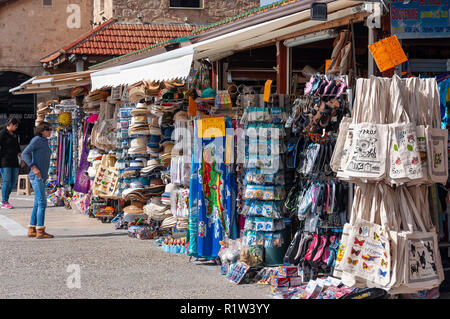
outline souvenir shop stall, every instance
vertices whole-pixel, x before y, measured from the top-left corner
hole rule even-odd
[[[35,125],[45,121],[51,124],[53,129],[52,134],[49,139],[49,145],[52,151],[49,169],[49,178],[46,185],[50,199],[55,206],[64,206],[68,209],[71,209],[71,202],[73,194],[73,186],[75,182],[75,176],[78,169],[78,123],[81,118],[80,108],[77,104],[77,96],[84,93],[84,88],[71,90],[73,99],[47,101],[46,103],[41,102],[37,106],[37,115]]]
[[[300,192],[294,203],[287,202],[288,209],[292,207],[302,223],[285,256],[286,266],[267,270],[264,277],[266,282],[270,281],[271,290],[278,298],[307,299],[353,298],[365,295],[374,298],[435,298],[439,296],[439,287],[444,280],[443,255],[448,253],[438,246],[439,218],[435,212],[445,207],[445,201],[433,195],[438,184],[446,184],[448,176],[447,130],[441,129],[438,86],[435,79],[403,78],[380,78],[358,79],[351,116],[346,116],[329,127],[339,132],[334,140],[334,149],[321,161],[321,151],[314,148],[315,141],[309,143],[299,164],[301,178],[308,177],[308,165],[311,161],[326,162],[320,173],[333,177],[325,181],[307,182],[300,180]],[[322,148],[326,150],[326,143],[332,141],[331,134],[323,134]],[[344,209],[347,197],[349,210]],[[334,102],[326,101],[325,105],[331,106]],[[345,100],[339,98],[342,107]],[[305,94],[311,89],[308,84]],[[294,104],[293,115],[297,112]]]

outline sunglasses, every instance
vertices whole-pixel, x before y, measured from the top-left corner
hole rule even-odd
[[[52,131],[52,128],[48,127],[46,127],[45,126],[44,131]]]

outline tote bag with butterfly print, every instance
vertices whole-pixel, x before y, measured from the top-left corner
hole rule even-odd
[[[429,289],[439,286],[443,279],[442,263],[440,258],[438,245],[437,234],[435,231],[428,231],[421,215],[418,210],[410,193],[405,187],[400,197],[401,204],[404,208],[403,212],[406,213],[405,219],[411,232],[406,235],[405,257],[404,264],[405,285],[409,288],[417,288],[418,290]]]
[[[343,259],[343,271],[350,274],[355,278],[357,282],[366,282],[369,286],[384,287],[388,286],[391,280],[391,266],[390,243],[388,232],[388,221],[385,209],[381,209],[384,204],[381,189],[381,185],[376,185],[372,199],[372,204],[369,221],[358,217],[351,229]],[[377,219],[381,219],[380,224],[375,223]],[[343,283],[347,285],[346,281],[343,277]]]
[[[334,266],[333,276],[341,279],[343,283],[349,287],[355,287],[362,288],[366,287],[365,281],[357,281],[353,274],[344,271],[345,263],[349,261],[345,257],[345,252],[348,246],[352,245],[350,238],[351,232],[358,218],[369,218],[367,213],[370,212],[372,201],[370,195],[373,194],[374,189],[373,185],[362,184],[360,185],[356,185],[355,190],[355,195],[353,201],[350,219],[350,221],[344,225],[343,232],[337,254],[335,268]]]

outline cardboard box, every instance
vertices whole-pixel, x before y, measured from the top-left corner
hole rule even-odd
[[[297,277],[298,275],[298,267],[294,266],[279,266],[278,269],[278,276],[283,277]]]
[[[300,286],[304,283],[303,282],[301,277],[289,277],[290,281],[289,286],[291,287],[295,287]]]
[[[270,281],[272,287],[289,287],[289,282],[290,282],[288,277],[286,277],[272,276]]]

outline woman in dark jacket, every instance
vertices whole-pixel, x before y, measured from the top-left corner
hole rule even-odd
[[[45,184],[48,177],[49,161],[50,163],[51,151],[47,139],[51,136],[52,128],[50,124],[46,122],[41,122],[36,128],[36,136],[31,140],[29,145],[24,150],[22,154],[23,159],[27,165],[31,168],[29,175],[30,182],[33,188],[35,195],[34,204],[31,216],[28,232],[28,237],[35,237],[39,239],[44,238],[53,238],[53,235],[47,234],[45,230],[44,222],[45,218],[45,212],[47,204],[47,197],[45,188]]]
[[[10,195],[16,183],[19,172],[19,157],[21,153],[18,137],[14,134],[19,125],[19,120],[15,118],[12,118],[8,120],[5,128],[0,131],[0,169],[3,180],[2,185],[2,202],[1,209],[9,209],[13,208],[9,202]]]

